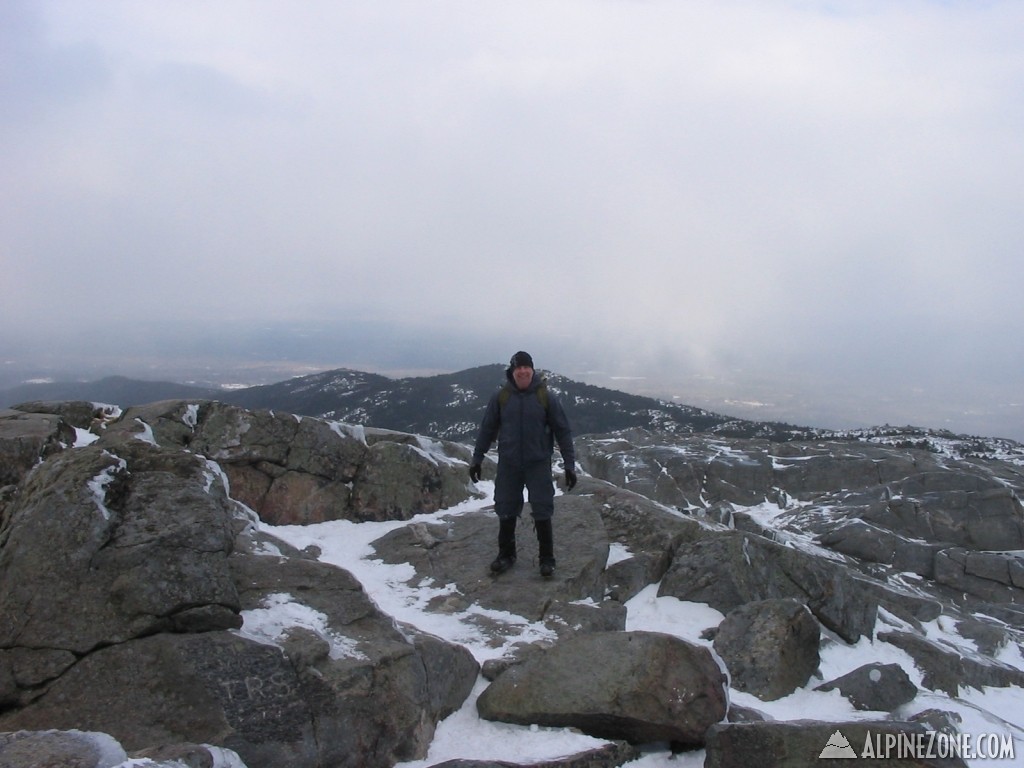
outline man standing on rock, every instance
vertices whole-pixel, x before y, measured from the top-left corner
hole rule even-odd
[[[523,489],[527,489],[538,541],[540,572],[546,578],[551,578],[555,567],[552,521],[554,509],[554,489],[551,465],[554,444],[556,440],[563,460],[567,491],[576,486],[575,455],[571,428],[563,407],[534,368],[532,356],[520,350],[511,359],[506,375],[508,382],[490,398],[479,431],[470,468],[472,482],[480,481],[483,458],[496,438],[498,442],[498,466],[495,484],[495,510],[499,519],[498,556],[491,564],[491,572],[498,574],[508,570],[516,561],[516,524],[524,506]]]

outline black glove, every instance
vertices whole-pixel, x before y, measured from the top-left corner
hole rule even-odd
[[[469,469],[469,474],[472,482],[476,483],[480,481],[481,477],[482,468],[480,463],[473,463]]]
[[[576,486],[578,478],[576,473],[574,470],[566,469],[565,474],[566,490],[570,491]]]

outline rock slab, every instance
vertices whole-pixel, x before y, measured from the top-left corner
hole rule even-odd
[[[667,634],[651,632],[613,632],[581,635],[565,640],[543,653],[532,656],[498,677],[481,695],[476,705],[482,718],[510,723],[575,728],[596,737],[640,743],[663,741],[692,746],[702,745],[707,728],[725,717],[727,708],[726,675],[709,650]]]

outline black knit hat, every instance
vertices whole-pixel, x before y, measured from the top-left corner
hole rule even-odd
[[[510,368],[514,370],[515,368],[525,366],[532,368],[534,368],[534,364],[531,355],[524,351],[517,351],[512,357],[510,361]]]

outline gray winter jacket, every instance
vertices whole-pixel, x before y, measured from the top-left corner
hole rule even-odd
[[[546,386],[540,375],[535,372],[531,384],[524,390],[519,390],[509,375],[509,382],[490,398],[482,420],[473,456],[473,463],[479,463],[497,438],[499,462],[508,462],[513,465],[524,466],[538,462],[551,461],[554,443],[557,442],[566,469],[575,471],[575,455],[570,424],[563,408],[557,397],[548,389],[546,393],[546,406],[536,390]]]

